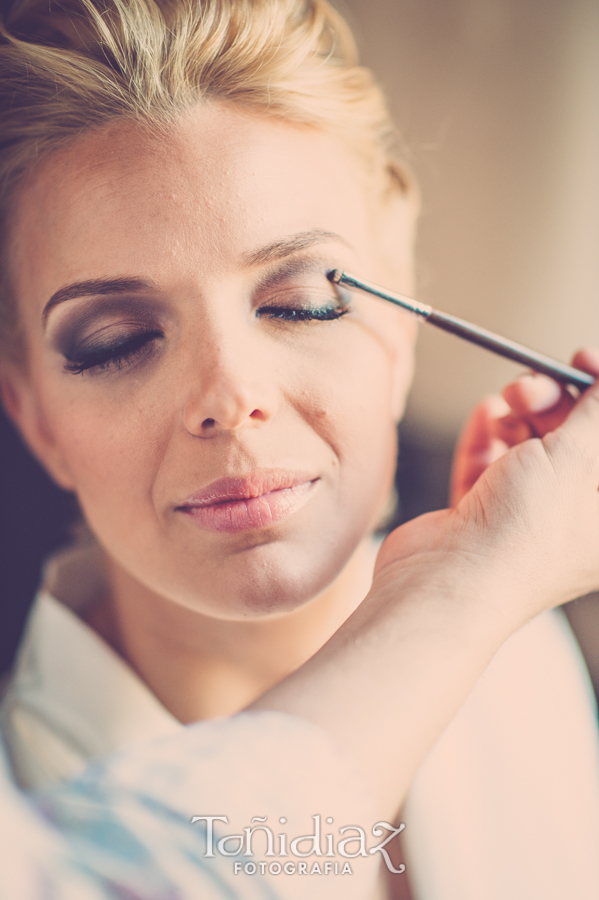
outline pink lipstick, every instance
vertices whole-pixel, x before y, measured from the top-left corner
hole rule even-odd
[[[298,510],[307,502],[319,478],[304,472],[275,469],[261,469],[242,477],[228,477],[217,479],[201,490],[188,497],[177,509],[190,517],[196,525],[206,530],[227,532],[231,533],[268,527],[280,522]]]

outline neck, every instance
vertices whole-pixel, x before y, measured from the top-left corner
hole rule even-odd
[[[238,712],[301,665],[321,647],[359,604],[370,589],[376,549],[369,537],[361,543],[335,581],[320,595],[299,609],[279,616],[249,621],[234,621],[217,619],[189,609],[154,594],[113,563],[109,564],[110,598],[90,616],[89,622],[131,665],[167,709],[183,723]]]

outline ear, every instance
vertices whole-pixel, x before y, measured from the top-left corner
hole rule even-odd
[[[69,468],[60,448],[54,438],[42,410],[36,391],[26,374],[11,366],[0,368],[0,396],[6,412],[34,456],[55,482],[65,490],[74,490],[73,480],[70,475]]]

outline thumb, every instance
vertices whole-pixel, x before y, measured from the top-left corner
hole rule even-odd
[[[546,439],[549,445],[551,437],[567,436],[574,444],[589,460],[593,468],[599,470],[599,381],[588,389],[578,401],[562,426],[555,432],[550,433]]]
[[[583,393],[567,417],[563,425],[554,434],[564,432],[575,445],[584,451],[599,470],[599,380],[597,381]],[[599,351],[594,348],[587,348],[575,356],[575,362],[582,368],[599,379]]]

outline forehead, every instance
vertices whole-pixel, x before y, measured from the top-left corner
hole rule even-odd
[[[201,271],[203,277],[217,277],[237,267],[243,256],[285,235],[320,229],[338,233],[362,255],[371,252],[372,233],[367,196],[359,162],[335,138],[305,126],[296,126],[215,103],[191,111],[164,131],[151,134],[139,125],[123,122],[83,136],[76,143],[44,162],[21,192],[13,229],[13,276],[18,295],[33,298],[50,293],[71,281],[117,274],[142,275],[160,280],[188,268]]]

